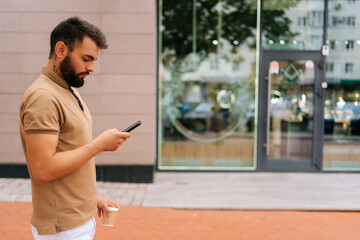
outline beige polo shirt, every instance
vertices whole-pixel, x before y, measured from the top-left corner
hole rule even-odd
[[[75,94],[78,96],[85,110],[82,111],[75,97],[69,90],[67,82],[49,68],[43,66],[41,74],[26,91],[21,102],[20,111],[20,134],[24,153],[28,162],[25,139],[25,135],[32,134],[51,134],[58,135],[58,140],[57,152],[65,151],[74,149],[88,143],[92,140],[92,121],[90,113],[81,98],[78,92],[74,89]],[[95,163],[93,157],[77,170],[70,174],[45,184],[40,185],[34,180],[29,167],[28,167],[31,180],[33,212],[31,220],[31,224],[35,227],[40,235],[44,235],[53,234],[74,228],[86,223],[95,215],[97,202],[96,178]]]

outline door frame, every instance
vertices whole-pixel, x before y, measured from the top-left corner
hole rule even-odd
[[[320,51],[280,50],[262,50],[260,57],[259,88],[258,135],[258,146],[257,151],[258,157],[257,170],[260,171],[287,172],[318,172],[322,170],[323,146],[323,127],[324,121],[323,117],[324,113],[324,107],[325,91],[322,84],[325,80],[325,61],[324,57]],[[314,61],[315,72],[314,87],[314,114],[312,152],[311,168],[301,169],[303,168],[278,168],[280,169],[272,168],[267,168],[266,144],[267,140],[267,119],[268,97],[268,82],[267,78],[268,68],[268,63],[272,60],[310,60]]]

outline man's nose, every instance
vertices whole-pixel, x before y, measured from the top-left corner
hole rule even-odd
[[[89,64],[88,63],[86,70],[86,71],[90,72],[94,72],[95,67],[93,62]]]

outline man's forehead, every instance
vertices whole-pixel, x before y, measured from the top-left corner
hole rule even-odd
[[[89,57],[94,60],[96,60],[98,56],[99,49],[97,45],[92,39],[88,37],[84,37],[83,41],[82,42],[77,44],[74,48],[74,51],[78,51],[79,53]]]

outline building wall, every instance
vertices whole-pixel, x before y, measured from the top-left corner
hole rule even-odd
[[[18,130],[19,112],[19,105],[23,94],[25,90],[39,74],[48,57],[50,45],[49,41],[50,33],[57,24],[68,17],[76,15],[100,28],[106,35],[109,45],[108,49],[100,52],[98,60],[95,65],[95,72],[87,77],[85,85],[79,91],[91,112],[93,119],[93,138],[107,128],[116,128],[121,130],[139,119],[144,124],[134,131],[131,138],[116,152],[98,154],[96,158],[97,165],[154,165],[156,146],[156,0],[67,0],[58,1],[46,0],[0,0],[0,104],[0,164],[25,164]]]

